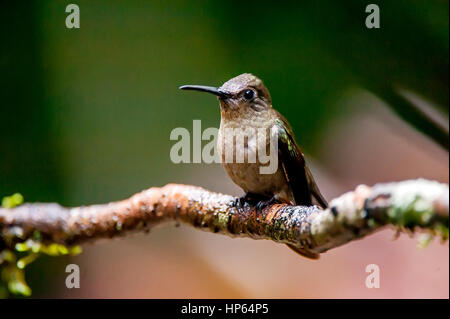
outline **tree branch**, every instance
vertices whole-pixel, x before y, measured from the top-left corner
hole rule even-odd
[[[317,207],[291,206],[284,204],[275,204],[259,210],[247,203],[238,208],[234,197],[208,191],[199,187],[184,185],[170,184],[160,188],[153,187],[122,201],[84,207],[64,208],[57,204],[25,204],[12,209],[0,208],[0,247],[14,247],[16,243],[23,242],[38,235],[42,243],[58,243],[70,246],[95,241],[99,239],[118,237],[135,232],[146,232],[153,227],[167,221],[179,221],[204,230],[239,237],[249,237],[255,239],[268,239],[281,243],[287,243],[314,253],[320,253],[367,235],[387,225],[397,226],[401,230],[424,229],[448,239],[449,209],[449,185],[421,179],[394,183],[378,184],[372,187],[361,185],[351,192],[346,193],[331,201],[328,209],[322,210]]]

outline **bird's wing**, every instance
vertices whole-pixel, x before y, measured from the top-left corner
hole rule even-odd
[[[283,116],[277,112],[279,115],[279,119],[277,123],[279,164],[285,175],[287,181],[294,196],[295,204],[300,205],[307,205],[318,204],[324,208],[328,206],[327,202],[320,192],[318,187],[310,171],[306,165],[304,157],[300,149],[297,145],[294,138],[292,129],[289,124]],[[312,259],[318,259],[320,255],[307,249],[299,248],[291,244],[287,244],[288,247],[302,256]]]
[[[327,202],[322,195],[310,171],[306,165],[304,157],[300,149],[297,145],[293,136],[292,130],[288,123],[280,113],[277,121],[278,143],[279,164],[285,175],[287,181],[294,196],[295,204],[300,205],[308,205],[317,204],[324,208],[327,207]]]
[[[307,166],[305,166],[305,169],[311,195],[313,198],[313,204],[319,206],[325,209],[328,205],[327,201],[321,193],[317,185],[311,172]]]

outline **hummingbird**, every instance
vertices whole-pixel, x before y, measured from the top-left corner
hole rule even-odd
[[[221,120],[217,142],[217,150],[222,159],[222,164],[231,179],[244,190],[245,194],[242,198],[238,199],[238,204],[258,200],[259,207],[275,203],[287,203],[293,205],[302,205],[306,206],[317,205],[323,208],[328,206],[327,202],[321,193],[305,161],[305,157],[296,142],[292,128],[288,122],[278,111],[273,108],[270,93],[260,78],[248,73],[244,73],[229,80],[219,87],[196,85],[184,85],[179,88],[185,90],[193,90],[210,93],[217,96],[220,107]],[[260,168],[265,165],[255,156],[257,161],[249,161],[254,152],[258,151],[257,145],[256,129],[265,129],[274,132],[277,143],[278,166],[273,174],[262,174]],[[250,127],[255,129],[250,135],[245,138],[244,149],[237,149],[233,139],[231,140],[224,138],[228,128],[244,132]],[[245,162],[225,161],[224,151],[227,147],[231,147],[235,156],[241,152],[246,152]],[[303,256],[314,259],[318,259],[318,254],[287,244],[292,249]],[[269,133],[265,143],[270,144],[270,138],[273,134]]]

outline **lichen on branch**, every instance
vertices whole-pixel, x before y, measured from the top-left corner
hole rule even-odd
[[[378,184],[372,187],[360,185],[353,191],[344,194],[331,201],[327,210],[314,206],[292,206],[285,204],[274,204],[261,209],[249,202],[241,204],[232,196],[211,192],[199,187],[175,184],[150,188],[124,200],[107,204],[66,208],[54,203],[21,204],[23,198],[17,194],[4,199],[0,211],[0,264],[3,279],[11,292],[28,295],[32,292],[25,282],[23,268],[40,254],[57,255],[77,254],[81,252],[79,245],[138,232],[148,232],[152,227],[169,221],[180,222],[204,230],[236,237],[249,237],[255,239],[267,239],[291,245],[308,252],[313,256],[363,237],[389,225],[410,233],[419,230],[425,231],[428,237],[421,244],[429,242],[430,238],[437,235],[443,240],[449,240],[449,190],[447,184],[421,179],[392,183]],[[27,254],[18,259],[17,254]]]
[[[418,229],[426,230],[447,239],[448,235],[448,185],[422,179],[394,183],[378,184],[372,187],[363,185],[331,201],[328,209],[323,210],[315,206],[308,207],[283,204],[270,205],[260,210],[249,203],[236,207],[236,198],[227,195],[211,192],[199,187],[175,184],[170,184],[160,188],[153,187],[122,201],[99,205],[65,208],[57,204],[26,204],[10,209],[0,207],[0,247],[14,248],[17,243],[24,242],[38,232],[42,243],[56,243],[69,246],[91,242],[101,239],[123,236],[135,232],[146,232],[156,225],[170,221],[181,222],[201,229],[236,237],[248,237],[256,239],[268,239],[282,243],[287,243],[316,253],[320,253],[371,233],[386,225],[392,225],[404,230],[412,231]]]

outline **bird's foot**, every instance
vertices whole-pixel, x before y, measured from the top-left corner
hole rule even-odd
[[[239,209],[241,209],[245,207],[245,205],[250,206],[257,205],[260,201],[261,197],[257,195],[250,193],[246,193],[243,197],[237,198],[236,199],[234,203],[234,206]]]
[[[257,210],[262,212],[263,209],[274,204],[282,203],[274,196],[268,200],[263,201],[263,200],[258,202],[256,205],[256,208]]]

